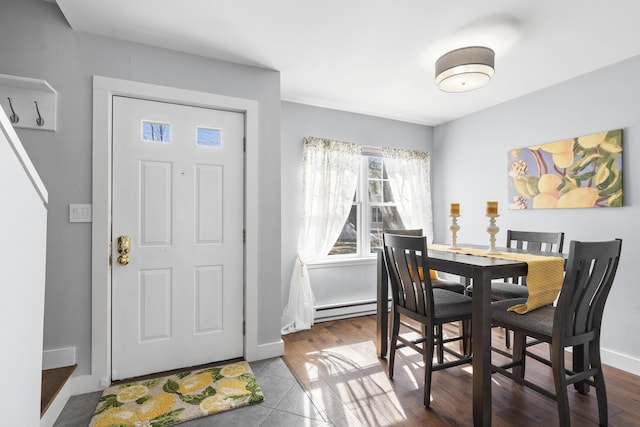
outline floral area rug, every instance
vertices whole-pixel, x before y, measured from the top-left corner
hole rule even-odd
[[[238,362],[231,364],[192,371],[187,371],[163,377],[115,385],[108,388],[102,394],[89,426],[94,427],[122,427],[126,426],[155,427],[166,427],[189,420],[263,401],[264,397],[260,387],[247,362]]]

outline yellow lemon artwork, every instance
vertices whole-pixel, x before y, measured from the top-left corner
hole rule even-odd
[[[521,210],[528,209],[586,208],[618,207],[623,206],[622,143],[622,128],[562,140],[545,144],[510,150],[508,155],[509,209]]]
[[[248,363],[243,361],[230,364],[191,371],[187,371],[163,377],[115,385],[104,390],[91,421],[89,427],[115,427],[145,425],[166,427],[189,420],[256,403],[262,402],[264,398],[262,391]]]

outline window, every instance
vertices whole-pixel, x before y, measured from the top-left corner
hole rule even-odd
[[[404,228],[392,195],[382,156],[376,151],[371,150],[363,154],[360,170],[359,184],[355,193],[352,208],[339,237],[328,256],[348,258],[372,256],[382,245],[382,232],[386,229]]]
[[[221,129],[213,129],[201,127],[196,127],[196,145],[204,147],[221,147]]]
[[[142,141],[148,142],[165,143],[170,143],[170,129],[171,125],[167,123],[156,122],[148,121],[142,121],[142,126],[141,130],[142,136]]]

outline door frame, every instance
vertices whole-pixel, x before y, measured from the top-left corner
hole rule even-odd
[[[158,85],[93,75],[93,103],[92,206],[92,315],[91,374],[87,384],[77,386],[83,388],[105,387],[110,384],[111,372],[111,272],[112,154],[112,97],[117,95],[134,97],[155,101],[178,103],[185,105],[245,113],[245,139],[246,143],[244,165],[245,196],[244,203],[245,218],[244,277],[244,319],[245,323],[244,356],[247,361],[258,360],[258,306],[257,302],[258,286],[258,270],[247,266],[258,266],[258,101]]]

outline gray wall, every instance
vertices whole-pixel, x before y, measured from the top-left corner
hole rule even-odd
[[[259,210],[269,214],[260,216],[258,241],[260,254],[258,268],[259,284],[258,344],[280,342],[280,223],[277,219],[280,215],[280,72],[247,67],[74,31],[70,28],[56,5],[42,0],[2,1],[0,5],[0,73],[47,80],[58,92],[58,131],[52,132],[18,129],[17,132],[49,191],[49,202],[44,348],[48,349],[76,346],[78,367],[76,375],[90,373],[91,341],[91,229],[89,223],[68,223],[68,204],[91,202],[92,123],[92,75],[98,75],[163,85],[255,100],[259,101],[259,151],[260,165]]]
[[[356,143],[366,146],[383,147],[393,147],[431,152],[433,139],[433,127],[321,108],[289,102],[282,102],[282,208],[281,213],[282,235],[282,306],[286,305],[289,292],[289,283],[297,251],[297,241],[302,204],[302,177],[303,137],[314,136]],[[339,303],[375,297],[375,264],[368,263],[344,268],[330,268],[314,269],[309,273],[312,287],[317,298],[316,304]]]
[[[501,230],[496,238],[499,243],[504,241],[507,228],[556,231],[565,231],[567,252],[570,240],[594,240],[623,238],[622,254],[618,272],[605,312],[602,341],[609,361],[614,360],[617,353],[635,358],[635,373],[640,372],[640,343],[636,325],[640,324],[640,300],[637,296],[638,278],[635,266],[640,248],[640,229],[637,225],[640,208],[635,202],[640,196],[640,183],[633,165],[640,164],[638,101],[640,97],[640,56],[625,61],[435,128],[433,169],[434,179],[434,217],[436,241],[449,242],[449,202],[461,202],[459,242],[488,242],[487,219],[484,215],[486,200],[499,200],[500,216],[496,221]],[[617,128],[623,128],[624,207],[597,209],[563,209],[512,211],[507,210],[507,150],[519,148]],[[481,90],[492,90],[490,85]]]

